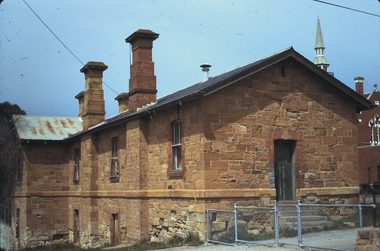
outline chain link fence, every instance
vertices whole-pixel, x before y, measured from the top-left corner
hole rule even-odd
[[[299,223],[301,231],[301,235],[299,237],[299,243],[304,246],[311,247],[315,247],[328,249],[345,250],[353,250],[355,245],[357,232],[360,228],[372,226],[373,224],[373,215],[370,211],[374,210],[375,205],[339,204],[340,205],[332,204],[315,205],[301,204],[299,202],[300,219]]]
[[[276,203],[276,200],[273,207],[256,207],[238,206],[235,204],[233,210],[219,210],[207,209],[207,237],[209,242],[231,245],[235,245],[238,243],[245,243],[272,246],[276,246],[283,244],[314,248],[334,250],[353,250],[355,245],[357,232],[360,228],[372,226],[374,224],[376,204],[303,204],[298,201],[298,203]]]
[[[276,246],[278,240],[276,232],[278,223],[277,221],[278,217],[277,218],[275,207],[244,207],[235,205],[235,209],[237,222],[236,229],[237,229],[236,242],[243,242],[271,246]]]
[[[223,244],[230,245],[235,245],[236,241],[235,230],[235,210],[222,210],[206,209],[207,229],[207,241],[210,242]]]

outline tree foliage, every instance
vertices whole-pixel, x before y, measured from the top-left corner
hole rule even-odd
[[[6,204],[10,204],[14,193],[14,189],[18,178],[17,175],[21,167],[22,163],[23,150],[17,135],[15,124],[17,122],[17,118],[13,120],[13,115],[26,115],[25,111],[15,104],[13,105],[8,102],[3,102],[5,103],[0,103],[0,203]]]

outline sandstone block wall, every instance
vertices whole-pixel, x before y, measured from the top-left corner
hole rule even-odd
[[[13,235],[12,244],[12,248],[17,249],[25,247],[33,247],[48,244],[68,241],[68,216],[67,212],[68,202],[68,197],[55,196],[63,192],[69,191],[69,181],[68,177],[70,172],[67,168],[68,154],[68,147],[61,144],[55,144],[47,143],[45,144],[34,144],[26,145],[24,163],[21,182],[17,185],[12,215],[12,231]]]
[[[354,249],[356,251],[376,251],[380,250],[380,229],[378,228],[373,228],[371,229],[367,229],[359,230],[357,236],[356,243]]]

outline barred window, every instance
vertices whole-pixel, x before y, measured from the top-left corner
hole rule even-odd
[[[77,183],[78,181],[79,183],[79,166],[80,152],[79,148],[75,148],[74,153],[74,164],[73,177],[73,181]]]
[[[112,141],[112,146],[111,159],[110,176],[112,178],[118,178],[118,172],[119,174],[118,165],[118,138],[113,138]]]
[[[172,159],[172,170],[175,171],[181,171],[182,169],[182,151],[181,132],[181,122],[179,121],[174,121],[172,124],[172,155],[171,153]]]

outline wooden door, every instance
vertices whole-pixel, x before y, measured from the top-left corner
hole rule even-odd
[[[294,174],[293,163],[292,158],[293,160],[293,151],[295,143],[294,141],[275,141],[274,151],[275,155],[275,180],[276,194],[277,200],[295,200]]]
[[[74,232],[73,230],[74,234],[74,243],[79,243],[80,241],[80,229],[79,224],[80,226],[79,221],[79,212],[78,210],[74,210]]]

